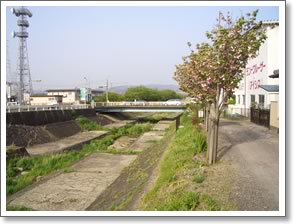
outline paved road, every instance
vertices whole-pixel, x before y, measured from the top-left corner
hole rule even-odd
[[[219,136],[219,159],[222,160],[229,161],[232,166],[234,183],[232,187],[232,200],[236,203],[238,210],[247,211],[273,211],[279,209],[279,135],[273,131],[246,121],[233,121],[223,120],[220,125]]]

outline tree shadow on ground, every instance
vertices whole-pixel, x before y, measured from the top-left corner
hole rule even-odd
[[[252,129],[252,127],[243,126],[240,122],[236,121],[221,120],[220,122],[219,129],[219,142],[218,157],[217,159],[219,160],[225,156],[235,145],[252,142],[265,137],[262,132],[259,131],[259,129]]]
[[[231,143],[230,145],[226,145],[222,147],[219,149],[218,150],[217,157],[217,161],[220,161],[223,157],[233,146]]]

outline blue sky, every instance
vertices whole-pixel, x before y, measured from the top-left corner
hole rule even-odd
[[[216,22],[219,11],[225,12],[230,11],[235,18],[259,8],[258,20],[279,20],[278,7],[202,7],[198,6],[184,7],[174,7],[170,6],[158,7],[82,7],[78,6],[56,7],[43,7],[28,7],[33,13],[33,17],[28,19],[30,23],[28,40],[29,57],[32,79],[42,79],[41,83],[33,84],[36,89],[81,87],[86,85],[85,76],[92,89],[104,84],[107,77],[113,85],[166,84],[176,84],[172,77],[175,70],[175,65],[182,62],[182,56],[189,54],[188,41],[195,45],[206,40],[205,32],[212,29]],[[16,24],[17,18],[9,12],[11,7],[7,7],[7,37],[12,71],[16,70],[16,63],[18,40],[11,37],[11,32],[19,30]]]

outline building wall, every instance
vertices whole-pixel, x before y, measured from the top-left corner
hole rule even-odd
[[[57,98],[59,97],[30,97],[30,104],[33,105],[44,105],[57,104],[59,99]]]
[[[52,91],[48,92],[48,95],[59,95],[63,96],[63,103],[68,104],[70,104],[79,103],[79,99],[78,92],[76,91],[57,91],[51,92]]]
[[[278,79],[269,78],[268,76],[272,74],[274,70],[279,69],[279,65],[278,63],[279,59],[278,42],[279,41],[278,37],[279,27],[275,26],[274,28],[268,27],[266,31],[267,38],[265,42],[260,47],[258,56],[254,58],[249,60],[244,73],[244,79],[240,83],[239,88],[235,91],[236,99],[236,105],[241,107],[250,108],[251,104],[251,95],[255,95],[255,102],[259,104],[259,95],[264,95],[264,107],[269,108],[270,104],[270,100],[269,93],[258,86],[261,85],[271,85],[278,84]],[[245,95],[245,102],[243,102],[243,95]],[[240,103],[237,101],[240,95]]]
[[[279,128],[279,102],[277,101],[273,101],[271,102],[270,113],[270,126],[275,128]]]

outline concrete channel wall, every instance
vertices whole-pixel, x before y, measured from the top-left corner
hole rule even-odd
[[[93,109],[78,109],[74,110],[63,110],[41,111],[20,112],[10,113],[6,113],[6,124],[9,125],[26,125],[33,126],[44,125],[48,124],[73,120],[77,117],[81,115],[87,117],[95,116],[96,114],[95,110]]]

